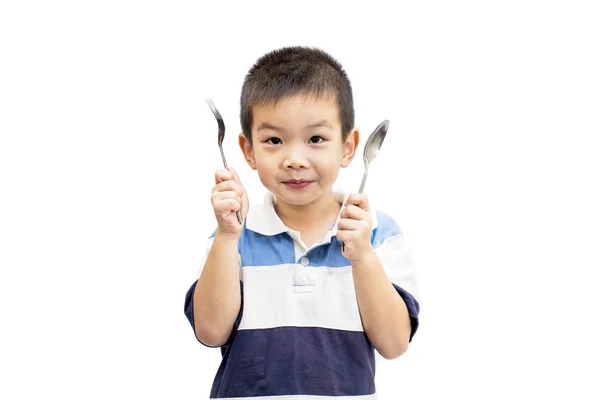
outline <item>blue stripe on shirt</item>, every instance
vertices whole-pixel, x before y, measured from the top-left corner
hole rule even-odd
[[[377,211],[378,226],[373,230],[372,234],[372,238],[371,242],[374,249],[376,249],[387,239],[391,237],[402,233],[400,229],[394,220],[387,214],[381,211]]]
[[[283,264],[295,264],[294,241],[288,234],[279,234],[272,236],[266,236],[244,228],[238,243],[238,250],[243,261],[243,266],[273,266]]]
[[[248,229],[244,226],[244,230],[239,242],[238,248],[244,267],[255,266],[274,266],[282,264],[296,264],[293,240],[286,232],[272,236],[266,236]],[[318,246],[309,251],[306,255],[309,260],[309,266],[343,267],[350,265],[349,260],[344,257],[341,250],[342,244],[334,235],[329,243]],[[388,238],[402,233],[398,226],[390,216],[377,210],[378,225],[371,234],[373,248],[377,248]]]

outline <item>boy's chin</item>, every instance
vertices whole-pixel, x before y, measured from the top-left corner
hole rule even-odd
[[[303,199],[295,198],[290,199],[288,196],[277,196],[277,198],[278,202],[282,202],[290,206],[299,207],[306,205],[310,203],[312,199],[310,200],[303,201]]]
[[[319,191],[309,190],[291,190],[286,188],[282,188],[282,190],[271,191],[277,197],[278,201],[281,201],[291,206],[303,206],[314,202],[318,200],[318,199],[325,194]]]

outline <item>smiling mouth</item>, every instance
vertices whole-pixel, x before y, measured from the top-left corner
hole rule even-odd
[[[309,185],[313,181],[299,180],[290,180],[288,181],[284,181],[283,183],[292,188],[297,189],[301,189]]]

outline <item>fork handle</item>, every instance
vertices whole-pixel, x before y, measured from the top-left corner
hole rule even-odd
[[[221,145],[219,143],[220,154],[221,152],[222,159],[224,166],[225,169],[228,170],[228,167],[223,150]]]
[[[229,170],[226,162],[223,150],[221,146],[219,146],[223,162],[224,166],[226,170]],[[240,211],[236,211],[236,214],[238,221],[240,224],[240,226],[243,222],[242,218],[241,213]]]

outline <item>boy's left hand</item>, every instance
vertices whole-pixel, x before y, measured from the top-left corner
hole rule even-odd
[[[342,255],[351,261],[358,261],[369,252],[373,250],[371,243],[371,233],[372,221],[370,209],[366,194],[350,194],[343,206],[344,208],[341,213],[336,237],[345,244],[342,248]]]

